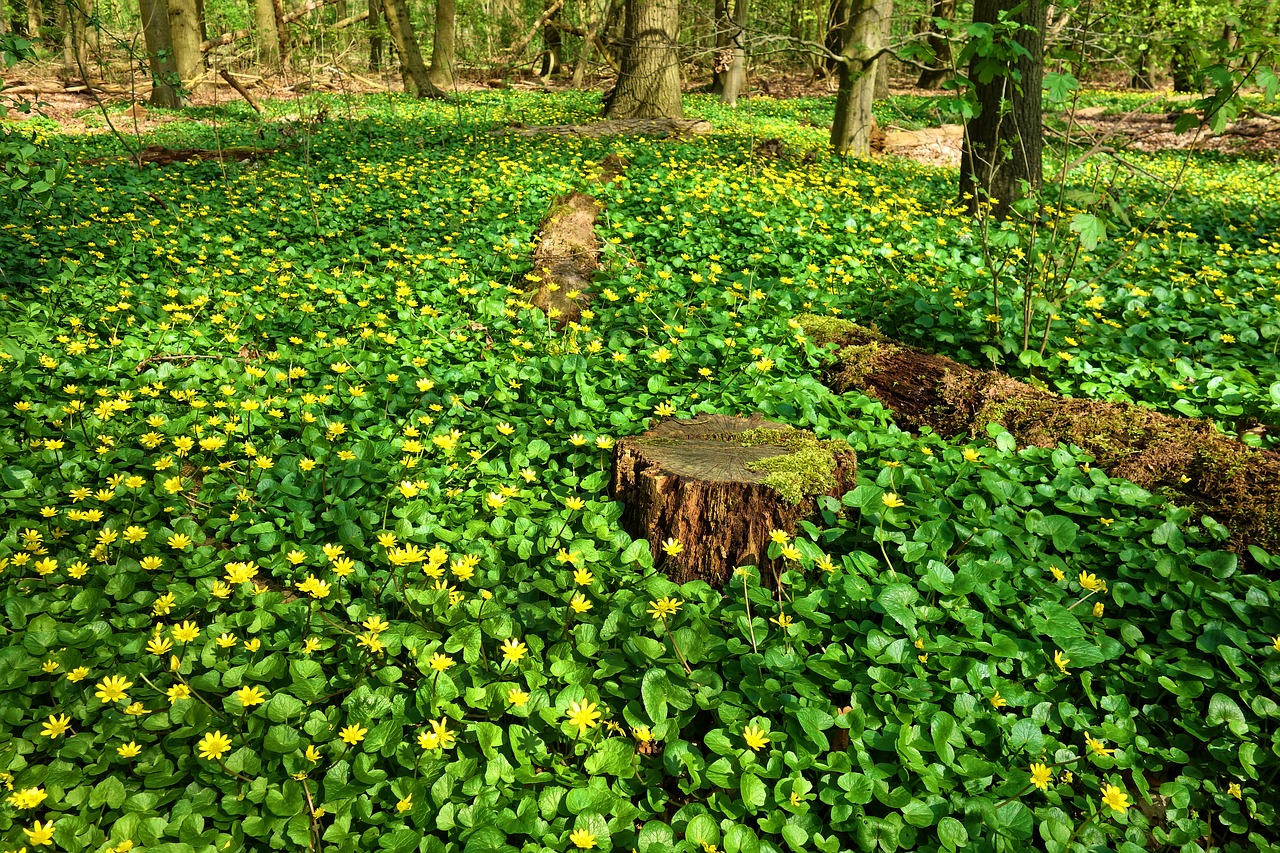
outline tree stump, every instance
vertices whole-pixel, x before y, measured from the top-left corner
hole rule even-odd
[[[699,579],[721,588],[739,565],[757,565],[768,582],[774,578],[767,551],[773,529],[793,533],[797,521],[813,513],[816,496],[840,497],[855,485],[856,459],[852,449],[843,441],[820,441],[812,433],[767,420],[758,413],[749,418],[705,414],[689,420],[666,421],[639,436],[620,439],[615,448],[611,495],[626,504],[621,524],[634,537],[647,539],[657,563],[667,540],[678,540],[683,549],[660,564],[676,583]]]
[[[542,281],[530,301],[547,314],[551,322],[558,328],[580,320],[583,306],[591,304],[590,283],[599,263],[600,243],[594,232],[595,221],[601,207],[592,196],[572,191],[558,200],[546,217],[540,229],[538,244],[533,256],[534,272]]]

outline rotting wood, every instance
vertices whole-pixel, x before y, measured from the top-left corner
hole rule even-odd
[[[229,84],[249,105],[257,113],[261,116],[262,110],[253,99],[247,90],[237,79],[224,69],[219,69],[219,76]]]
[[[817,496],[840,497],[855,485],[857,458],[845,442],[819,441],[813,434],[765,419],[760,413],[748,418],[704,414],[689,420],[667,420],[642,435],[620,439],[615,447],[610,494],[627,505],[621,523],[633,537],[647,539],[656,564],[677,583],[700,580],[722,588],[740,565],[758,565],[763,581],[774,587],[779,569],[767,556],[772,530],[793,533],[797,522],[813,513]],[[677,540],[683,548],[676,555],[667,555],[662,546],[669,539]]]
[[[204,149],[187,148],[181,149],[171,149],[157,145],[150,145],[131,157],[136,162],[149,163],[164,166],[180,162],[211,160],[249,162],[254,162],[276,153],[277,149],[273,148],[264,149],[244,148]],[[96,157],[82,161],[87,165],[98,165],[116,159],[109,157]]]
[[[540,281],[530,303],[546,312],[550,321],[559,328],[580,321],[583,307],[591,303],[590,283],[599,263],[600,243],[593,230],[601,205],[591,196],[576,191],[558,199],[540,226],[538,244],[533,257],[533,273]]]
[[[604,120],[582,125],[533,126],[516,125],[491,131],[496,135],[508,134],[521,136],[550,135],[576,136],[594,138],[613,135],[630,135],[664,137],[687,135],[700,135],[712,132],[712,124],[702,119],[640,118]]]
[[[815,342],[835,344],[840,348],[824,373],[824,382],[836,392],[857,390],[879,400],[893,412],[900,427],[916,430],[926,426],[945,437],[986,435],[988,424],[1000,424],[1023,446],[1053,447],[1072,444],[1090,453],[1110,476],[1119,477],[1211,516],[1232,531],[1231,549],[1239,552],[1253,544],[1271,553],[1280,552],[1280,453],[1251,447],[1220,432],[1209,421],[1172,417],[1135,405],[1066,398],[1018,381],[998,371],[983,371],[888,339],[876,331],[834,318],[804,315],[798,321]]]

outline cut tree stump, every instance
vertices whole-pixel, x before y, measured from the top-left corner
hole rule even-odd
[[[647,539],[656,562],[677,584],[699,579],[721,588],[740,565],[757,565],[765,582],[776,582],[767,554],[771,530],[794,532],[796,523],[814,512],[816,496],[840,497],[855,485],[856,459],[851,447],[841,441],[820,441],[812,433],[767,420],[757,413],[749,418],[714,415],[667,421],[640,435],[619,440],[615,448],[611,495],[627,505],[621,523],[633,537]],[[674,556],[664,556],[663,542],[675,538],[684,549]]]
[[[1000,372],[978,370],[944,357],[894,342],[877,332],[843,320],[806,315],[798,321],[816,343],[833,343],[840,347],[824,375],[824,383],[839,393],[855,389],[884,403],[904,429],[930,428],[944,437],[985,435],[988,424],[1000,424],[1022,446],[1055,447],[1059,444],[1074,445],[1092,454],[1109,475],[1125,479],[1212,516],[1232,532],[1231,549],[1241,551],[1253,544],[1271,553],[1280,553],[1280,453],[1256,449],[1221,433],[1209,421],[1172,417],[1135,405],[1066,398],[1016,380]]]
[[[594,225],[601,205],[591,196],[575,191],[557,200],[540,227],[538,244],[533,257],[533,274],[542,279],[530,302],[543,310],[558,329],[580,320],[583,307],[590,304],[590,283],[599,263],[600,243],[594,232]]]

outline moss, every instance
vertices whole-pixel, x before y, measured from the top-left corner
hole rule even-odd
[[[783,448],[789,452],[746,463],[747,470],[768,472],[762,483],[774,489],[791,504],[798,504],[813,496],[829,493],[837,484],[835,477],[836,462],[834,454],[851,449],[846,442],[836,440],[822,441],[810,432],[792,429],[771,429],[763,428],[732,435],[731,440],[744,446],[774,446]]]
[[[822,343],[837,342],[850,337],[865,337],[870,336],[875,339],[879,338],[878,334],[874,332],[849,321],[830,316],[822,316],[811,314],[803,314],[796,317],[797,321],[808,335],[817,342]]]

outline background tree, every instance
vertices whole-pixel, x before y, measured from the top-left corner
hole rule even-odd
[[[174,61],[167,0],[139,0],[139,7],[143,28],[144,40],[152,76],[152,90],[148,101],[153,105],[166,108],[178,108],[181,101],[175,84],[180,78]]]
[[[712,92],[719,95],[722,103],[734,106],[745,84],[745,56],[744,41],[746,33],[749,0],[715,0],[716,49]]]
[[[891,0],[841,0],[836,23],[841,34],[840,59],[837,70],[839,85],[830,136],[831,147],[838,154],[865,157],[871,153],[872,109],[874,98],[878,66],[886,52],[893,5]]]
[[[183,88],[188,91],[193,91],[204,72],[204,56],[202,50],[202,32],[196,0],[168,0],[169,24],[174,63]]]
[[[952,67],[952,56],[950,40],[940,27],[938,21],[954,22],[956,13],[956,0],[932,0],[929,16],[923,20],[921,29],[926,35],[926,42],[933,57],[928,68],[922,69],[916,83],[917,88],[938,88],[951,77]]]
[[[454,70],[456,62],[455,47],[455,25],[456,11],[455,0],[436,0],[431,64],[428,70],[431,83],[441,90],[446,91],[454,86]]]
[[[419,98],[444,98],[446,94],[432,82],[411,23],[406,0],[383,0],[383,8],[392,38],[400,58],[402,73],[407,91]]]
[[[255,35],[254,33],[258,63],[269,68],[277,66],[282,59],[280,47],[280,35],[277,29],[277,7],[273,0],[253,0]]]
[[[683,117],[680,83],[677,34],[679,27],[679,0],[627,0],[620,72],[616,85],[606,99],[605,114],[607,118],[624,118]]]
[[[968,71],[976,113],[966,122],[960,172],[960,198],[972,213],[989,199],[994,216],[1003,217],[1027,189],[1034,191],[1042,184],[1042,152],[1043,148],[1042,95],[1044,40],[1046,12],[1043,0],[975,0],[973,24],[965,51],[969,60]]]

